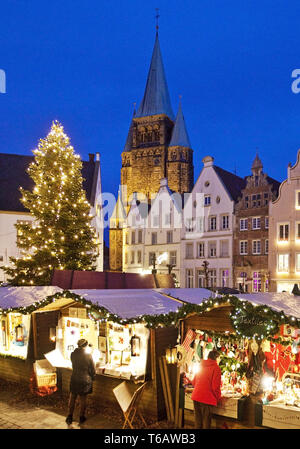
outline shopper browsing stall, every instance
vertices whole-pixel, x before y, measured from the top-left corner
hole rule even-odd
[[[73,368],[70,384],[69,411],[66,420],[67,424],[71,424],[73,420],[73,415],[77,398],[79,395],[80,401],[80,418],[79,422],[82,424],[86,419],[85,414],[87,394],[92,393],[93,380],[95,379],[95,366],[91,354],[87,351],[88,345],[88,341],[84,339],[80,339],[77,343],[78,347],[71,355],[72,368]]]
[[[211,426],[211,416],[213,412],[213,407],[216,406],[221,397],[221,370],[219,366],[218,367],[219,352],[215,350],[209,352],[207,360],[201,360],[199,366],[199,370],[192,381],[194,389],[191,397],[194,403],[195,417],[195,428],[209,429]]]

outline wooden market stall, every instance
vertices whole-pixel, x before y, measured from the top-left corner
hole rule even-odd
[[[298,428],[300,417],[300,384],[299,373],[300,369],[299,344],[300,328],[298,298],[293,295],[279,297],[271,294],[262,298],[255,294],[255,300],[230,296],[216,296],[205,300],[201,299],[196,290],[180,289],[178,291],[170,290],[169,294],[189,302],[180,309],[180,330],[181,344],[177,346],[177,363],[180,367],[181,376],[179,401],[183,410],[183,418],[179,425],[186,427],[194,427],[193,402],[189,390],[191,386],[189,381],[199,366],[199,359],[206,358],[210,349],[218,349],[221,354],[220,366],[222,373],[222,398],[214,412],[214,426],[224,428],[260,428],[264,427],[281,428]]]
[[[86,338],[92,346],[92,351],[97,373],[92,395],[94,399],[102,403],[117,405],[113,389],[125,380],[132,392],[144,382],[148,381],[140,403],[146,417],[161,419],[165,417],[165,407],[159,370],[158,359],[164,353],[167,346],[176,344],[178,333],[174,326],[165,327],[155,326],[155,316],[160,314],[164,315],[175,311],[183,304],[179,301],[171,299],[152,289],[130,290],[88,290],[64,291],[58,288],[56,293],[34,303],[27,301],[26,306],[17,308],[19,314],[30,318],[30,341],[28,345],[28,357],[22,361],[23,381],[28,382],[32,371],[33,362],[47,359],[57,375],[58,387],[68,393],[71,371],[70,354],[77,346],[78,338]],[[11,373],[16,367],[15,357],[6,359],[6,364],[2,374],[8,380],[22,380],[19,378],[12,378]],[[23,369],[26,364],[27,370]]]

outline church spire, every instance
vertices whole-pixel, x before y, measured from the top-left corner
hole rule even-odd
[[[159,114],[166,114],[169,118],[173,120],[174,116],[172,108],[167,84],[165,74],[162,58],[159,41],[157,25],[156,30],[156,35],[154,47],[145,90],[143,99],[138,109],[136,116],[137,117],[149,116]]]
[[[171,140],[169,146],[180,146],[184,147],[191,148],[191,146],[187,131],[183,114],[182,110],[181,99],[180,97],[177,115],[176,118],[175,123],[172,134]]]

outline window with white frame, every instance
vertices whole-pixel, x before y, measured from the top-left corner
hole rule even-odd
[[[220,242],[220,257],[229,257],[229,242],[228,240],[224,240]]]
[[[267,238],[265,241],[265,253],[266,255],[269,254],[269,241]]]
[[[133,250],[131,253],[131,262],[129,263],[134,264],[135,262],[135,253]]]
[[[261,254],[261,241],[259,240],[253,240],[252,243],[252,254],[257,255]]]
[[[281,241],[288,241],[289,239],[289,223],[279,223],[278,226],[278,240]]]
[[[198,242],[197,245],[197,257],[200,258],[204,258],[205,256],[205,243],[203,242]]]
[[[246,240],[242,240],[238,243],[240,243],[240,255],[247,255],[248,253],[248,241]]]
[[[240,231],[243,231],[248,229],[248,219],[246,218],[241,218],[240,221]]]
[[[261,218],[259,217],[253,217],[252,220],[252,230],[256,230],[261,229]]]
[[[197,277],[196,280],[197,284],[197,288],[201,288],[205,287],[205,279],[203,270],[199,269],[197,269],[196,273]]]
[[[210,269],[208,275],[208,279],[209,287],[216,287],[217,285],[217,270],[215,269]]]
[[[133,232],[132,230],[131,237],[131,244],[135,244],[135,235],[136,235],[134,230]]]
[[[194,278],[193,269],[186,269],[186,287],[189,288],[194,288]]]
[[[152,232],[151,235],[151,244],[153,245],[157,244],[157,234],[156,232]]]
[[[296,233],[295,237],[297,240],[300,239],[300,222],[296,222],[295,225],[295,235]]]
[[[186,259],[192,259],[193,257],[193,243],[187,243],[186,246]]]
[[[127,266],[128,262],[128,254],[129,253],[125,252],[124,261],[124,262]]]
[[[154,263],[156,258],[155,252],[149,252],[149,259],[148,263],[149,261],[148,265],[150,266],[153,266]]]
[[[269,217],[265,217],[265,229],[269,229]]]
[[[176,266],[177,264],[177,251],[170,251],[170,259],[169,257],[170,263],[171,265]]]
[[[289,254],[278,254],[278,272],[288,272],[289,270]]]
[[[225,230],[229,229],[229,215],[222,215],[221,218],[221,226],[222,230]]]
[[[253,283],[252,288],[253,292],[261,292],[261,273],[259,272],[253,272],[252,277],[253,281],[251,282]]]
[[[137,252],[137,263],[140,264],[142,263],[142,253],[139,249]]]
[[[221,269],[221,277],[222,287],[228,287],[229,285],[229,269]]]
[[[138,230],[138,243],[142,243],[143,241],[143,232],[142,230]]]
[[[194,219],[192,218],[188,218],[187,220],[186,218],[185,225],[185,229],[187,233],[192,232],[196,231],[195,230],[195,226]]]
[[[209,242],[208,247],[208,256],[212,258],[217,256],[217,247],[216,242]]]
[[[209,230],[212,231],[217,229],[217,218],[216,216],[212,216],[210,217],[209,218]]]
[[[209,195],[205,195],[204,198],[204,206],[210,206],[211,204],[211,196]]]
[[[295,258],[296,256],[296,262],[295,260],[296,264],[295,264],[296,266],[296,271],[299,272],[300,272],[300,253],[296,253]]]
[[[173,243],[173,231],[167,231],[167,243]]]

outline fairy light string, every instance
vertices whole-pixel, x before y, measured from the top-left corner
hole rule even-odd
[[[287,315],[282,311],[279,312],[266,305],[256,305],[231,295],[226,295],[215,298],[210,298],[205,300],[200,304],[183,303],[176,312],[172,311],[168,313],[154,315],[144,314],[129,318],[123,318],[116,314],[111,312],[106,308],[91,301],[82,296],[68,290],[62,292],[58,292],[28,306],[0,309],[0,314],[6,314],[12,312],[24,314],[30,314],[39,309],[62,298],[68,298],[86,307],[88,316],[91,320],[103,322],[111,321],[124,325],[138,323],[144,323],[147,328],[152,329],[163,327],[179,326],[180,321],[193,314],[202,314],[210,311],[214,308],[225,305],[231,307],[230,317],[232,326],[234,333],[223,333],[211,331],[205,331],[206,334],[215,338],[221,338],[227,341],[234,341],[238,338],[255,338],[259,340],[267,339],[285,345],[290,345],[294,340],[287,338],[282,338],[278,335],[281,325],[287,324],[296,328],[300,328],[300,320],[293,316]]]

